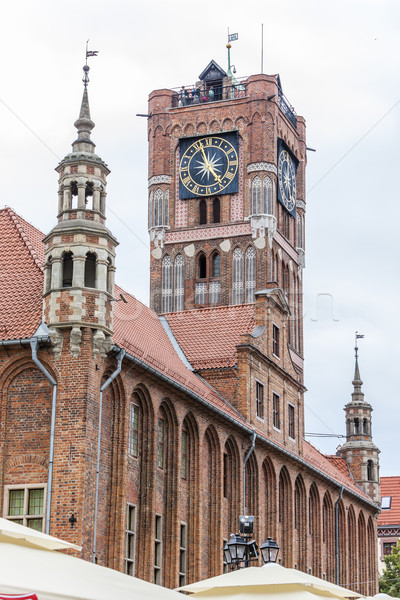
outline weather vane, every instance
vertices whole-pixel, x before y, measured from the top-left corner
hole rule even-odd
[[[358,339],[361,339],[365,337],[365,335],[357,333],[359,332],[357,330],[355,333],[355,358],[358,359]]]
[[[89,77],[88,75],[90,68],[88,65],[87,61],[88,57],[93,57],[98,55],[98,51],[96,51],[88,50],[88,46],[89,40],[87,40],[86,45],[86,60],[85,64],[83,68],[84,74],[82,81],[83,81],[84,87],[86,89],[88,85],[89,81]]]

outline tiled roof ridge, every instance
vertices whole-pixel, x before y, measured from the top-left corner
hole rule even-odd
[[[10,219],[18,233],[24,244],[28,250],[35,264],[42,273],[43,271],[43,266],[33,246],[30,241],[28,236],[25,231],[21,222],[19,221],[24,220],[10,207],[6,206],[3,210],[7,213]]]
[[[381,482],[382,480],[395,479],[400,480],[400,475],[397,475],[393,476],[381,476],[380,478]]]
[[[249,307],[251,308],[255,306],[255,303],[244,303],[240,304],[230,305],[217,306],[213,306],[197,308],[189,309],[182,311],[176,311],[172,312],[162,313],[162,316],[168,317],[173,316],[189,314],[196,312],[196,313],[203,312],[205,313],[210,312],[220,312],[224,311],[225,312],[239,309],[245,307]]]

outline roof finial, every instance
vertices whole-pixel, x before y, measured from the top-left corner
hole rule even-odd
[[[228,77],[234,78],[234,74],[236,71],[235,66],[231,64],[230,52],[231,46],[231,41],[235,41],[238,40],[238,33],[230,34],[229,31],[229,27],[228,30],[228,42],[226,46],[228,50],[228,66],[227,73]]]
[[[362,339],[365,337],[363,334],[359,334],[357,330],[355,333],[355,348],[354,346],[355,354],[355,370],[353,384],[358,389],[354,391],[361,391],[362,380],[361,380],[359,368],[358,363],[358,339]]]
[[[86,90],[89,82],[89,77],[88,75],[90,68],[87,63],[88,56],[89,57],[98,56],[98,51],[90,51],[88,50],[88,46],[89,40],[87,40],[86,45],[86,61],[84,67],[83,66],[84,75],[82,80],[84,85],[84,89]]]

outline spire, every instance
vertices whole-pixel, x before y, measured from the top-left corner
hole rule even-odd
[[[364,338],[364,335],[358,334],[358,332],[355,332],[355,367],[354,378],[352,382],[354,387],[354,391],[352,394],[352,401],[364,401],[364,395],[361,389],[363,382],[361,379],[358,361],[358,339]]]
[[[95,123],[91,120],[87,87],[89,82],[89,78],[88,75],[90,68],[86,63],[83,68],[84,74],[83,80],[84,86],[84,90],[81,105],[79,116],[74,125],[78,132],[78,138],[73,143],[73,151],[76,152],[82,151],[93,152],[95,147],[94,143],[90,138],[91,131],[95,127]]]

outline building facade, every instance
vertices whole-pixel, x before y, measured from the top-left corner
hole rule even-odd
[[[275,538],[280,546],[282,563],[372,595],[377,589],[376,538],[377,499],[350,474],[347,456],[324,456],[304,440],[304,399],[302,321],[302,269],[304,265],[304,230],[305,124],[284,99],[279,76],[258,75],[238,83],[212,60],[191,91],[155,90],[149,98],[149,225],[151,244],[151,309],[114,285],[116,239],[106,227],[106,187],[109,168],[95,152],[86,83],[72,151],[58,164],[57,224],[46,237],[10,209],[0,211],[1,272],[7,285],[1,297],[0,386],[0,455],[3,516],[82,545],[81,557],[171,587],[215,575],[224,570],[222,546],[237,529],[239,514],[254,514],[257,539]]]

